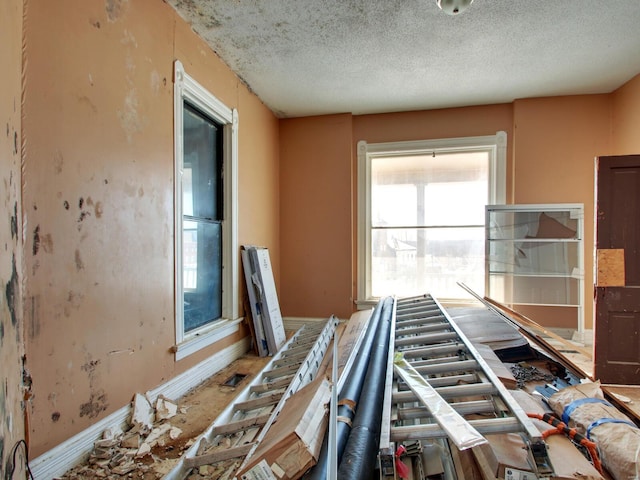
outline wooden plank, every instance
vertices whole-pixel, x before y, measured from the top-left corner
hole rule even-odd
[[[635,418],[636,422],[640,422],[640,386],[606,385],[601,385],[601,388],[611,402],[616,404],[620,408]]]
[[[561,343],[569,349],[579,352],[589,358],[592,358],[592,353],[591,351],[574,344],[563,338],[532,320],[527,317],[496,301],[487,297],[484,297],[487,301],[497,308],[509,314],[509,316],[514,317],[512,319],[533,329],[538,331],[538,335],[536,337],[544,340],[540,335],[540,333],[554,339]],[[559,354],[555,348],[544,341],[544,343],[548,345]]]
[[[564,345],[566,345],[574,351],[578,351],[590,359],[593,358],[591,352],[577,346],[571,343],[554,333],[549,331],[535,322],[504,305],[494,300],[487,297],[481,297],[467,286],[462,283],[458,282],[460,286],[486,306],[505,318],[509,322],[515,326],[523,334],[545,349],[550,353],[557,358],[560,363],[563,363],[581,375],[592,380],[592,376],[585,371],[569,359],[542,337],[541,333],[557,340]]]

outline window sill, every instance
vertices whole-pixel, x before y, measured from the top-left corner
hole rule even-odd
[[[191,335],[178,344],[173,347],[176,362],[192,354],[228,336],[233,334],[239,330],[239,325],[244,318],[239,318],[234,320],[223,320],[208,328],[203,329]]]

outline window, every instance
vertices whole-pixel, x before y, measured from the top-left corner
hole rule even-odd
[[[385,295],[411,296],[429,293],[440,299],[454,299],[463,297],[463,291],[456,282],[463,282],[482,293],[484,285],[484,206],[489,203],[505,203],[506,133],[499,132],[494,136],[373,144],[358,142],[358,304],[368,304]]]
[[[174,87],[175,169],[175,278],[176,358],[180,359],[234,332],[238,328],[237,309],[237,233],[237,112],[228,108],[185,73],[181,63],[176,60]]]

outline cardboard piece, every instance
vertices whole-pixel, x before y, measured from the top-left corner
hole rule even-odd
[[[243,469],[237,473],[236,477],[245,480],[250,480],[258,478],[270,478],[267,473],[277,480],[294,480],[300,478],[306,471],[317,463],[317,459],[327,425],[326,417],[330,395],[330,384],[324,377],[318,377],[288,399],[279,415],[260,444]],[[267,472],[264,467],[269,467]]]
[[[250,299],[254,330],[259,356],[273,355],[286,343],[286,334],[280,310],[268,249],[263,247],[243,246],[242,255],[248,294]]]

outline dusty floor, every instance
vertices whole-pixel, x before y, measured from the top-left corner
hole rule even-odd
[[[89,461],[74,468],[60,478],[64,480],[79,480],[100,478],[113,479],[153,480],[161,478],[170,471],[184,452],[192,443],[216,418],[220,413],[264,367],[272,357],[259,357],[251,352],[246,354],[176,401],[178,405],[178,413],[169,420],[172,426],[178,427],[182,432],[179,437],[154,447],[148,455],[134,459],[135,468],[121,474],[114,473],[112,468],[102,468],[94,462]],[[234,386],[224,386],[225,381],[237,374],[246,376]]]

